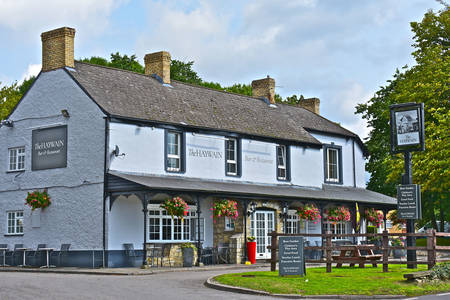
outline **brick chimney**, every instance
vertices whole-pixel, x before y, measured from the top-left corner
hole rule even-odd
[[[320,114],[320,99],[318,98],[308,98],[301,100],[298,104],[298,106],[308,110],[314,113],[319,114]]]
[[[74,45],[75,29],[67,27],[64,27],[42,33],[41,35],[42,45],[42,70],[43,72],[65,67],[69,67],[74,68]]]
[[[259,97],[263,97],[267,98],[270,102],[272,104],[276,103],[275,102],[275,81],[274,79],[267,76],[267,78],[252,81],[252,96]]]
[[[145,75],[151,75],[156,74],[162,79],[163,83],[170,84],[170,71],[171,57],[169,52],[163,51],[153,53],[149,54],[146,54],[144,58],[145,66]]]

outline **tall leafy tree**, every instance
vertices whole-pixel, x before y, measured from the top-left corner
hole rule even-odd
[[[28,90],[36,78],[33,76],[28,79],[24,80],[21,84],[15,82],[9,86],[2,86],[2,83],[0,81],[0,121],[6,119],[22,97]]]
[[[396,103],[417,102],[423,102],[425,107],[426,145],[426,151],[413,153],[413,174],[414,182],[421,184],[423,193],[424,222],[431,221],[437,230],[436,218],[440,218],[441,230],[443,230],[445,220],[450,221],[450,145],[449,141],[450,125],[450,58],[449,53],[450,39],[450,13],[447,7],[438,12],[428,11],[421,22],[412,22],[411,27],[414,34],[414,50],[412,54],[417,64],[411,67],[404,67],[401,71],[397,70],[393,77],[386,86],[380,88],[368,103],[357,105],[356,113],[361,114],[372,128],[366,144],[371,155],[367,164],[367,170],[372,174],[368,185],[370,189],[395,196],[395,184],[400,183],[400,176],[403,170],[403,160],[401,155],[391,156],[389,152],[389,105]]]

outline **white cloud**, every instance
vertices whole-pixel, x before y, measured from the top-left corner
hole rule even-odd
[[[42,65],[40,64],[32,64],[28,65],[26,72],[23,74],[19,82],[23,82],[23,80],[27,79],[33,76],[37,76],[39,73],[42,67]]]
[[[119,6],[124,1],[118,0],[66,0],[62,1],[58,0],[42,0],[38,1],[20,0],[0,0],[0,27],[5,27],[23,33],[33,34],[38,30],[43,31],[63,26],[68,26],[82,28],[88,34],[96,34],[103,31],[108,24],[108,17],[113,9]]]

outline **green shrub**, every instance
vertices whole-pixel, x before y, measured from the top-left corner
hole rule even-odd
[[[444,281],[445,280],[450,280],[450,262],[445,263],[439,264],[433,267],[431,271],[430,279],[436,279]]]
[[[376,233],[376,227],[371,225],[368,225],[367,228],[367,233]]]

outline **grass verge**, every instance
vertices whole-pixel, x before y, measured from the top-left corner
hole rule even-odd
[[[421,266],[417,269],[408,269],[402,265],[389,265],[389,273],[382,273],[382,267],[375,268],[369,267],[363,269],[346,267],[338,268],[333,268],[331,273],[326,273],[326,267],[312,268],[308,268],[306,277],[279,277],[277,272],[251,272],[235,274],[226,274],[215,277],[215,280],[223,284],[265,291],[274,294],[328,295],[403,295],[412,296],[437,293],[450,291],[450,282],[432,283],[427,283],[421,284],[406,282],[402,274],[425,270],[427,266]]]

